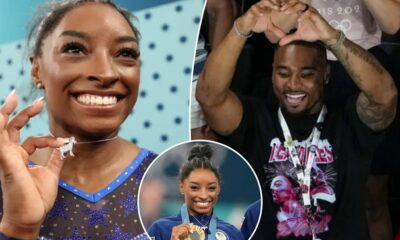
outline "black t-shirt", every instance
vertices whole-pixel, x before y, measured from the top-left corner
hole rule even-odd
[[[313,206],[311,224],[321,239],[349,239],[353,240],[369,238],[363,203],[364,190],[373,151],[380,137],[363,124],[356,113],[356,95],[341,103],[334,105],[327,104],[328,111],[326,115],[317,149],[318,155],[314,161],[311,173],[311,199]],[[311,239],[311,233],[302,201],[301,193],[294,169],[287,150],[284,146],[284,139],[277,115],[278,107],[269,103],[266,98],[248,97],[240,97],[244,109],[243,118],[239,126],[231,136],[227,137],[225,143],[237,150],[248,160],[254,169],[261,184],[263,193],[263,211],[261,221],[253,239]],[[308,152],[306,143],[313,126],[310,122],[316,122],[317,115],[300,120],[306,124],[298,125],[295,119],[286,119],[292,135],[296,142],[296,148],[302,162],[306,159]]]

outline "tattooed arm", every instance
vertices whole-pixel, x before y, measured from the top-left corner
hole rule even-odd
[[[393,121],[396,112],[397,96],[397,90],[391,76],[388,72],[376,59],[373,55],[356,44],[347,39],[328,24],[318,13],[314,8],[310,7],[310,9],[302,14],[298,19],[298,29],[294,34],[288,35],[280,40],[280,44],[283,45],[295,40],[315,41],[319,40],[323,42],[336,56],[360,90],[361,92],[357,100],[357,113],[361,120],[370,128],[375,131],[383,130]]]
[[[362,92],[359,95],[357,101],[357,112],[362,121],[373,130],[377,131],[385,129],[393,121],[396,112],[397,96],[397,90],[391,76],[387,71],[372,54],[362,48],[349,40],[345,39],[342,45],[334,45],[330,48],[347,71],[355,83]]]

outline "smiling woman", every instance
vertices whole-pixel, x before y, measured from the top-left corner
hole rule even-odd
[[[168,164],[171,159],[166,159],[169,154],[178,153],[185,146],[191,146],[189,155],[180,167],[179,174],[179,191],[184,199],[184,203],[179,203],[180,207],[179,213],[174,215],[160,218],[151,224],[143,223],[149,225],[148,230],[149,237],[159,240],[171,240],[185,239],[192,240],[197,239],[201,240],[210,239],[223,239],[240,240],[244,239],[242,234],[235,226],[220,218],[221,211],[216,209],[218,201],[221,195],[221,189],[222,179],[221,174],[217,165],[217,160],[221,158],[221,153],[230,153],[230,151],[223,146],[210,142],[194,142],[184,144],[180,146],[176,146],[160,156],[150,167],[144,179],[144,183],[140,191],[140,200],[141,216],[144,221],[151,222],[149,215],[150,210],[143,201],[148,193],[149,189],[148,184],[155,181],[162,175],[158,172],[160,164]],[[241,183],[235,186],[239,188],[245,187],[249,189],[249,196],[257,198],[257,188],[251,180],[255,180],[245,163],[242,166],[242,159],[234,154],[231,154],[226,160],[230,165],[238,167],[241,171]],[[231,213],[236,211],[236,215],[241,215],[236,208],[240,201],[236,193],[235,198],[226,198],[226,193],[233,190],[231,182],[224,184],[225,192],[225,197],[222,193],[222,200],[218,205],[225,207],[227,212]],[[233,169],[225,169],[223,173],[228,174]],[[170,186],[176,189],[176,182]],[[256,222],[257,222],[259,210],[256,214]],[[155,198],[162,198],[161,193]],[[157,208],[158,203],[151,206]],[[242,199],[244,205],[248,204]],[[235,207],[229,205],[229,203],[235,205]]]
[[[139,44],[139,33],[129,20],[131,14],[106,0],[69,0],[51,3],[47,12],[38,18],[31,31],[31,39],[34,43],[30,59],[32,64],[31,75],[34,85],[44,93],[49,119],[49,135],[42,137],[31,137],[21,144],[19,142],[20,131],[28,122],[30,118],[40,113],[44,107],[43,98],[40,98],[11,118],[11,114],[17,106],[18,98],[14,91],[6,98],[4,105],[0,109],[0,176],[2,191],[2,219],[0,225],[0,239],[7,239],[12,236],[19,239],[33,239],[38,237],[54,239],[122,239],[135,239],[146,238],[138,217],[136,198],[139,184],[144,171],[154,158],[155,154],[119,137],[118,130],[136,103],[140,78]],[[61,153],[55,148],[60,148]]]
[[[50,22],[58,17],[55,11],[39,25],[32,63],[32,78],[36,85],[40,85],[44,89],[49,115],[50,131],[56,136],[79,136],[81,141],[86,141],[104,139],[115,136],[118,128],[128,115],[136,101],[140,76],[138,33],[136,29],[127,21],[127,17],[108,4],[91,3],[89,2],[73,8],[64,14],[57,24]],[[65,11],[70,7],[65,6],[60,6]],[[59,11],[59,15],[63,13]]]
[[[188,213],[193,216],[201,214],[206,215],[211,215],[213,207],[217,200],[220,192],[221,179],[218,169],[211,164],[212,151],[210,145],[194,145],[192,148],[187,162],[181,167],[180,174],[180,191],[184,196]]]

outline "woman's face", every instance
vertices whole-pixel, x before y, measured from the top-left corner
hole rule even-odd
[[[136,102],[140,76],[140,69],[138,56],[139,48],[136,36],[123,16],[116,10],[106,4],[87,3],[73,9],[66,14],[55,28],[44,40],[42,44],[42,55],[33,59],[32,72],[32,77],[35,82],[40,81],[44,87],[51,131],[58,136],[66,136],[71,135],[99,137],[107,136],[116,132],[131,110]]]
[[[188,210],[190,215],[196,215],[205,214],[210,215],[214,206],[217,201],[220,190],[220,185],[217,178],[213,172],[208,169],[203,169],[201,168],[193,170],[190,174],[184,181],[180,183],[180,190],[184,195],[186,205],[187,203]]]

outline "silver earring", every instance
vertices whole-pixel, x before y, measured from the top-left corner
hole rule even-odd
[[[43,89],[43,84],[39,82],[37,83],[36,84],[36,88],[39,89]]]

